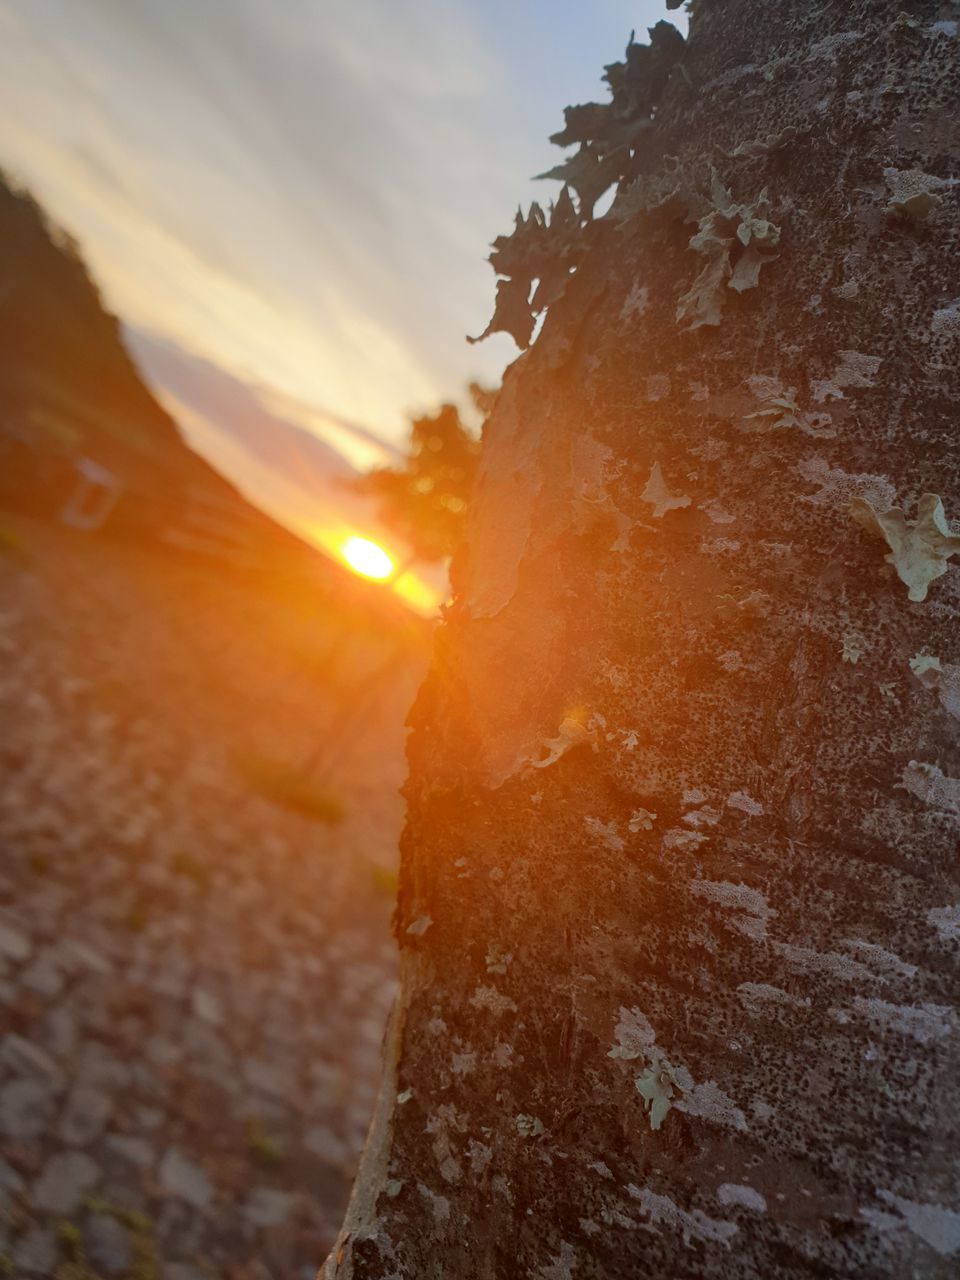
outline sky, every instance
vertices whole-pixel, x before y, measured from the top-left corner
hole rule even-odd
[[[517,351],[506,334],[469,347],[465,334],[482,332],[492,310],[495,278],[485,258],[491,238],[510,229],[516,204],[557,194],[557,183],[530,181],[562,156],[546,139],[561,126],[563,105],[604,97],[603,64],[620,58],[630,33],[669,16],[661,0],[320,0],[0,0],[0,167],[25,184],[78,240],[109,307],[121,317],[136,361],[193,443],[255,500],[322,544],[371,517],[344,497],[340,476],[390,462],[404,443],[410,415],[451,399],[467,404],[466,385],[472,378],[494,386]],[[237,430],[237,401],[250,410]]]

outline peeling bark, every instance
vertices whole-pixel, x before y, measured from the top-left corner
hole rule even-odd
[[[938,1],[698,0],[681,73],[672,73],[632,174],[608,217],[588,226],[588,248],[532,348],[512,365],[485,435],[481,480],[451,609],[414,714],[397,935],[406,960],[382,1103],[345,1232],[323,1273],[330,1279],[678,1277],[949,1277],[960,1267],[960,929],[960,745],[949,675],[960,661],[960,570],[948,554],[960,517],[958,260],[960,53],[958,5]],[[890,533],[862,528],[853,511],[916,512],[924,494],[943,503],[923,593],[905,591]],[[740,267],[756,236],[760,192],[765,223],[777,228],[776,255]],[[702,202],[718,196],[715,178],[740,212],[711,218]],[[694,284],[705,323],[690,328],[688,298]]]

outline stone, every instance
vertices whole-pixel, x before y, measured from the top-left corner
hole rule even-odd
[[[61,1117],[58,1133],[62,1141],[71,1145],[87,1145],[100,1135],[113,1113],[113,1102],[109,1095],[91,1086],[81,1084],[74,1087],[69,1094]]]
[[[53,1007],[46,1020],[45,1042],[54,1052],[62,1056],[73,1055],[78,1041],[78,1022],[74,1011],[64,1005]]]
[[[134,1061],[131,1068],[131,1081],[138,1094],[155,1102],[162,1102],[170,1096],[170,1088],[168,1082],[150,1070],[146,1064],[138,1061]]]
[[[143,1168],[151,1166],[155,1159],[155,1152],[153,1146],[147,1140],[132,1136],[115,1134],[108,1134],[105,1144],[109,1150],[130,1163]]]
[[[16,1192],[22,1190],[24,1183],[22,1178],[13,1167],[0,1157],[0,1189]]]
[[[246,1083],[254,1089],[285,1101],[290,1101],[296,1092],[296,1085],[291,1072],[286,1068],[254,1058],[248,1058],[243,1063],[242,1071]]]
[[[11,1210],[13,1202],[11,1198],[23,1188],[23,1181],[19,1174],[8,1164],[0,1158],[0,1257],[4,1251],[3,1227],[5,1222],[12,1220]]]
[[[158,994],[178,1002],[185,998],[188,988],[189,976],[185,970],[173,967],[167,967],[157,970],[146,978],[146,985]]]
[[[79,1207],[85,1197],[99,1182],[101,1174],[99,1166],[88,1156],[80,1152],[58,1153],[48,1160],[40,1177],[33,1186],[32,1196],[35,1206],[52,1214],[69,1215]]]
[[[49,1229],[36,1227],[19,1240],[13,1252],[14,1275],[24,1277],[34,1274],[41,1276],[52,1275],[57,1262],[59,1250],[54,1232]]]
[[[149,1038],[144,1047],[144,1051],[147,1057],[157,1065],[162,1067],[174,1065],[182,1059],[183,1053],[181,1046],[166,1038],[161,1036],[154,1035]]]
[[[127,1275],[131,1268],[133,1260],[131,1243],[128,1230],[110,1214],[96,1213],[88,1221],[85,1233],[85,1244],[88,1257],[98,1275],[116,1276]]]
[[[113,972],[110,961],[102,953],[92,946],[77,939],[66,939],[61,941],[59,948],[60,955],[65,965],[72,969],[84,969],[103,975]]]
[[[149,1129],[155,1129],[162,1125],[164,1118],[164,1113],[160,1110],[146,1106],[140,1106],[135,1109],[135,1116],[137,1124],[142,1128]]]
[[[329,1130],[321,1126],[317,1126],[308,1130],[303,1140],[303,1146],[326,1163],[339,1167],[347,1157],[347,1148],[343,1141]]]
[[[154,1219],[154,1235],[162,1258],[181,1261],[194,1260],[199,1264],[203,1261],[206,1252],[205,1239],[205,1217],[183,1201],[171,1198],[166,1201]],[[222,1232],[225,1225],[221,1216],[217,1221],[218,1230]],[[239,1225],[233,1225],[232,1231],[235,1238],[239,1233]]]
[[[191,1006],[195,1015],[202,1020],[215,1026],[221,1025],[223,1021],[223,1012],[221,1003],[218,998],[208,991],[202,988],[195,988],[191,994]]]
[[[159,1168],[159,1176],[161,1184],[168,1193],[183,1200],[201,1210],[207,1208],[213,1197],[213,1186],[203,1170],[191,1162],[175,1148],[170,1148],[164,1155]]]
[[[53,1058],[35,1043],[19,1035],[9,1034],[4,1036],[0,1046],[0,1065],[12,1073],[31,1077],[42,1076],[58,1085],[62,1084],[63,1074]]]
[[[35,1140],[48,1128],[55,1106],[54,1093],[49,1084],[33,1079],[16,1079],[0,1089],[0,1134],[13,1141],[28,1142]]]
[[[296,1194],[265,1187],[256,1187],[251,1190],[243,1210],[245,1219],[248,1224],[256,1228],[267,1228],[279,1226],[286,1222],[296,1205],[298,1198]]]
[[[66,982],[63,972],[54,961],[42,955],[20,972],[19,978],[20,984],[34,994],[46,1000],[54,1000],[62,991]]]
[[[87,1084],[100,1086],[113,1092],[119,1092],[127,1088],[131,1081],[131,1068],[96,1041],[88,1041],[82,1045],[74,1066],[74,1078]]]
[[[28,958],[32,950],[32,945],[28,936],[5,924],[0,923],[0,955],[17,962],[22,962]]]
[[[186,1021],[180,1032],[180,1040],[186,1052],[192,1057],[208,1063],[212,1066],[225,1072],[231,1062],[232,1056],[220,1036],[209,1023],[205,1023],[194,1017]]]

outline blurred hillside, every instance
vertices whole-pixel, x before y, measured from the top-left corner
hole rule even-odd
[[[185,444],[177,426],[147,388],[124,345],[118,320],[107,311],[74,240],[51,222],[35,200],[0,174],[0,502],[28,513],[55,517],[76,527],[181,547],[243,564],[276,567],[342,578],[342,572],[245,500],[234,487]]]

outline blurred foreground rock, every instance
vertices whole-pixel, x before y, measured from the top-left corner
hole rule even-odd
[[[394,955],[388,934],[393,851],[399,827],[403,713],[420,673],[413,658],[401,666],[371,724],[352,728],[330,783],[346,808],[343,823],[324,827],[257,796],[231,761],[245,750],[278,760],[305,759],[338,709],[320,660],[337,640],[338,619],[310,601],[192,567],[26,524],[17,529],[25,554],[0,557],[0,1263],[22,1278],[66,1275],[80,1261],[95,1275],[183,1280],[312,1276],[338,1225],[375,1092],[383,1021],[393,990]],[[348,657],[361,665],[368,636],[351,633]]]

